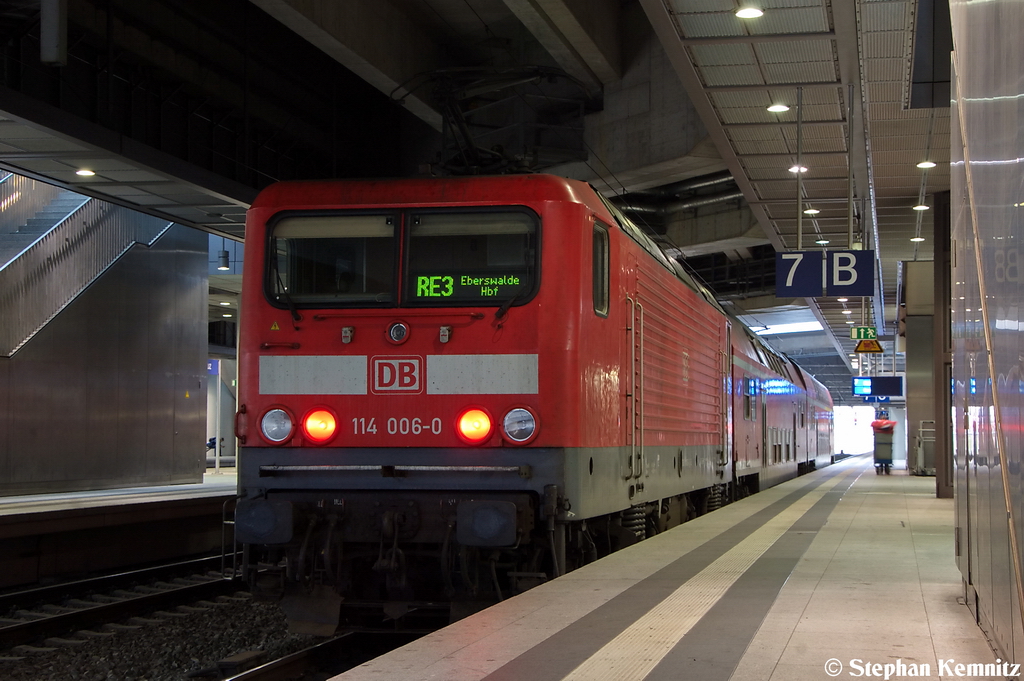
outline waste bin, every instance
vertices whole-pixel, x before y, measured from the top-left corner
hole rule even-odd
[[[892,466],[893,436],[896,423],[885,416],[881,416],[871,423],[874,434],[874,463],[876,474],[889,474]]]

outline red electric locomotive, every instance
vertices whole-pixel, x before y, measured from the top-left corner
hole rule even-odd
[[[676,524],[719,504],[829,459],[831,452],[831,400],[822,386],[725,314],[712,297],[633,224],[585,183],[541,175],[495,177],[283,183],[264,189],[249,211],[241,322],[238,434],[241,444],[236,534],[249,547],[247,570],[256,581],[282,586],[294,617],[334,626],[340,604],[385,604],[392,617],[429,603],[462,604],[500,598]],[[296,605],[306,598],[317,601],[316,613]]]

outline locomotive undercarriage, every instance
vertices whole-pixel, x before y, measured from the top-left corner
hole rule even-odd
[[[405,629],[426,629],[455,620],[703,514],[731,500],[731,485],[724,484],[657,501],[635,505],[622,511],[583,520],[565,520],[567,505],[555,486],[549,485],[542,496],[527,492],[494,494],[411,492],[272,492],[257,502],[273,505],[278,513],[283,502],[290,507],[291,535],[285,542],[250,546],[244,573],[257,597],[280,601],[295,632],[332,635],[337,627],[354,628],[389,626]],[[287,495],[287,503],[274,499]]]

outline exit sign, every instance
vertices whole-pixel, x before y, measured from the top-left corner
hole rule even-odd
[[[877,338],[876,328],[868,326],[852,326],[850,332],[850,339],[855,340],[876,340]]]

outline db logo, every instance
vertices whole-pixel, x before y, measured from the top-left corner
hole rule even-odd
[[[422,362],[420,357],[377,357],[372,359],[372,380],[373,392],[398,392],[417,393],[421,391]]]

